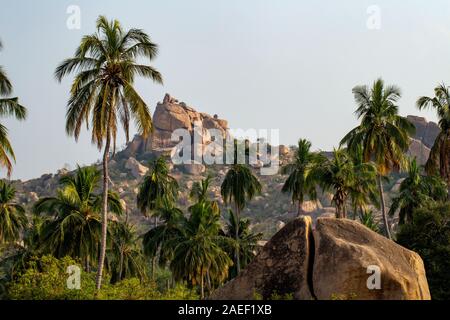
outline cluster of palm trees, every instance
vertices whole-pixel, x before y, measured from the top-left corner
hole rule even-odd
[[[205,288],[210,292],[217,286],[227,279],[238,274],[241,267],[249,263],[254,255],[257,243],[262,235],[251,232],[249,221],[240,217],[239,213],[246,205],[261,189],[261,185],[248,166],[235,164],[229,169],[221,185],[221,193],[225,203],[233,203],[236,211],[229,210],[229,214],[225,228],[222,228],[219,204],[209,198],[209,187],[211,183],[212,177],[208,175],[205,179],[193,183],[190,193],[190,197],[194,204],[189,207],[187,216],[176,205],[179,187],[175,179],[170,175],[165,158],[160,157],[150,163],[150,169],[140,186],[137,198],[138,206],[144,215],[151,214],[154,218],[154,225],[143,237],[143,245],[146,255],[153,259],[153,270],[157,259],[161,267],[169,266],[176,281],[186,281],[193,285],[200,285],[201,298],[205,296]]]
[[[336,218],[347,218],[347,206],[352,209],[354,218],[358,215],[361,221],[365,221],[375,228],[369,209],[369,205],[380,207],[386,236],[392,238],[387,215],[383,182],[392,171],[407,171],[408,177],[401,183],[399,195],[393,201],[389,212],[392,216],[399,210],[400,224],[407,222],[411,217],[413,210],[431,201],[445,201],[448,195],[447,187],[444,181],[450,186],[450,180],[448,175],[450,155],[449,125],[450,115],[449,105],[450,97],[448,89],[443,85],[436,88],[436,98],[422,97],[417,102],[419,110],[430,105],[437,110],[441,131],[432,149],[430,157],[425,167],[427,174],[422,173],[415,160],[407,159],[405,154],[409,147],[410,137],[415,131],[414,126],[405,118],[399,115],[397,103],[402,94],[396,86],[387,86],[380,78],[371,86],[357,86],[352,90],[357,104],[356,114],[361,123],[342,138],[339,148],[334,150],[331,156],[327,157],[321,152],[311,152],[311,142],[300,139],[293,161],[282,168],[282,173],[289,175],[282,189],[283,192],[291,194],[292,201],[298,204],[298,214],[302,214],[302,207],[305,197],[315,201],[318,187],[333,194],[332,201],[336,209]]]
[[[134,121],[139,133],[145,137],[152,133],[152,122],[149,108],[134,87],[135,76],[141,76],[162,84],[162,76],[154,67],[140,63],[141,59],[152,61],[158,53],[158,47],[145,32],[139,29],[124,30],[118,21],[99,16],[95,33],[83,37],[73,57],[62,62],[54,72],[58,82],[71,73],[75,73],[66,112],[66,133],[78,140],[83,124],[91,129],[93,143],[103,152],[102,173],[92,168],[79,168],[74,175],[61,179],[61,186],[54,197],[40,199],[33,207],[34,213],[32,222],[28,221],[23,208],[14,202],[16,190],[4,181],[0,181],[0,244],[8,244],[19,247],[14,252],[17,261],[26,261],[29,256],[49,253],[59,258],[68,255],[81,260],[85,269],[96,271],[96,288],[100,291],[105,267],[111,275],[111,281],[118,281],[130,276],[145,275],[146,262],[150,257],[153,273],[157,264],[170,269],[175,279],[200,287],[202,297],[228,278],[237,274],[252,258],[259,235],[251,233],[248,221],[241,218],[241,212],[252,198],[261,192],[262,186],[248,165],[233,163],[220,186],[223,202],[233,208],[227,212],[227,226],[223,227],[218,203],[208,198],[209,177],[193,185],[191,192],[192,205],[186,215],[177,207],[178,183],[169,173],[165,159],[159,158],[150,163],[150,170],[141,184],[137,198],[138,207],[144,215],[154,217],[153,227],[140,238],[130,223],[124,205],[117,195],[111,191],[108,165],[111,155],[115,153],[118,127],[122,126],[128,142],[130,122]],[[400,223],[407,223],[411,218],[412,210],[429,201],[437,201],[447,198],[450,181],[450,95],[447,87],[442,85],[435,89],[435,97],[421,97],[417,103],[419,109],[431,107],[437,111],[441,131],[433,147],[424,172],[417,165],[414,160],[408,161],[404,156],[415,127],[400,115],[397,105],[401,92],[396,86],[386,86],[380,78],[371,86],[358,86],[353,89],[360,125],[349,132],[329,157],[311,150],[311,143],[300,139],[293,162],[283,167],[282,172],[288,176],[282,190],[290,195],[298,207],[298,213],[302,215],[302,205],[306,198],[317,199],[318,188],[332,193],[337,217],[346,218],[349,209],[365,223],[376,227],[369,209],[370,204],[381,209],[386,236],[391,237],[384,194],[383,182],[392,171],[407,171],[408,177],[402,182],[398,196],[394,198],[389,213],[400,210]],[[0,67],[0,116],[11,115],[20,120],[26,118],[26,109],[18,103],[17,98],[1,98],[11,95],[12,85]],[[0,166],[6,168],[8,176],[15,158],[5,127],[0,124]],[[19,268],[17,262],[11,270]]]

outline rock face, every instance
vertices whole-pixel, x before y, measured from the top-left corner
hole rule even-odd
[[[210,299],[254,299],[256,293],[267,299],[275,292],[279,294],[292,294],[295,299],[312,299],[327,300],[335,298],[340,299],[393,299],[398,300],[431,299],[422,260],[417,254],[402,247],[352,220],[329,218],[318,218],[315,231],[311,232],[311,217],[300,217],[289,223],[274,236],[263,248],[251,264],[237,277],[214,292]],[[371,276],[373,272],[372,265],[380,268],[380,288],[367,288],[372,282]]]
[[[147,173],[148,169],[147,167],[139,163],[135,158],[131,157],[126,161],[125,166],[125,168],[131,171],[131,174],[136,178],[140,178],[144,176]]]
[[[192,137],[194,133],[194,126],[203,128],[200,139],[203,144],[207,144],[211,141],[211,137],[206,130],[211,129],[217,129],[224,138],[227,136],[228,125],[227,120],[219,119],[217,115],[211,116],[205,113],[201,113],[172,97],[167,93],[162,101],[157,104],[153,117],[154,132],[152,136],[145,139],[138,135],[129,143],[125,152],[129,156],[134,156],[138,153],[144,153],[150,151],[165,149],[169,149],[175,146],[178,142],[171,142],[171,134],[177,129],[187,129]]]
[[[440,131],[439,126],[433,122],[429,122],[423,117],[408,115],[407,118],[415,127],[416,131],[414,139],[421,141],[426,147],[430,148],[433,146],[434,142]]]
[[[411,140],[410,146],[407,154],[411,157],[416,157],[419,164],[424,165],[428,159],[430,152],[431,147],[433,146],[434,142],[440,131],[439,127],[436,123],[432,122],[428,122],[425,118],[416,116],[408,115],[407,119],[415,126],[416,130],[415,136]]]
[[[402,247],[382,236],[370,230],[358,222],[345,219],[319,218],[314,232],[315,244],[315,255],[313,273],[313,283],[315,296],[319,299],[331,299],[334,295],[347,297],[354,295],[354,299],[365,300],[369,299],[396,300],[415,300],[430,299],[430,294],[425,273],[423,262],[419,255]],[[372,265],[380,267],[381,274],[381,289],[368,290],[367,281],[369,276],[367,268]]]
[[[306,300],[312,299],[307,277],[309,268],[311,268],[310,260],[311,228],[311,220],[308,216],[293,220],[273,236],[271,240],[265,245],[257,256],[238,277],[230,281],[223,287],[215,291],[210,299],[218,299],[222,300],[229,299],[235,300],[242,299],[255,299],[256,294],[261,295],[264,299],[268,299],[273,293],[284,294],[293,294],[295,299]]]

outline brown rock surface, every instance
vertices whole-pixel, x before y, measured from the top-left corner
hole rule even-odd
[[[351,297],[359,300],[374,299],[413,300],[430,299],[430,294],[425,273],[423,262],[419,255],[370,230],[358,222],[346,219],[318,218],[314,233],[315,245],[315,254],[313,272],[313,285],[315,296],[319,299],[325,300],[335,297]],[[378,266],[381,271],[381,289],[368,290],[367,285],[367,280],[369,276],[367,269],[370,265]]]
[[[274,235],[270,241],[263,247],[257,256],[238,277],[232,280],[217,290],[212,294],[211,299],[225,300],[228,299],[236,300],[241,299],[255,299],[255,294],[262,295],[263,299],[268,299],[275,292],[282,295],[287,294],[293,294],[295,299],[306,300],[313,299],[309,288],[307,276],[310,265],[311,225],[311,219],[305,216],[292,221]]]

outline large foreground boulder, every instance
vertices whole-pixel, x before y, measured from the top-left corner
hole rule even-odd
[[[314,233],[315,243],[315,255],[313,273],[313,282],[314,292],[317,299],[350,298],[363,300],[370,299],[382,299],[407,300],[430,299],[430,294],[425,273],[423,262],[419,255],[370,230],[358,222],[346,219],[318,218]],[[379,289],[369,284],[370,290],[366,281],[379,267],[380,277]]]
[[[281,295],[291,294],[296,299],[306,300],[353,299],[363,300],[372,299],[392,299],[399,300],[430,299],[430,295],[422,259],[415,253],[372,231],[356,221],[332,218],[317,218],[316,229],[311,233],[311,217],[300,217],[289,223],[277,233],[263,248],[260,253],[248,267],[237,277],[214,292],[210,299],[253,299],[258,295],[269,300],[274,293]]]
[[[229,299],[233,300],[242,299],[248,300],[254,299],[257,295],[269,300],[274,293],[282,295],[292,294],[295,299],[312,299],[307,277],[309,268],[311,268],[310,253],[310,245],[312,241],[311,226],[311,219],[308,217],[300,217],[289,223],[277,233],[272,238],[263,248],[260,253],[247,267],[239,276],[229,282],[223,287],[215,291],[210,299]]]

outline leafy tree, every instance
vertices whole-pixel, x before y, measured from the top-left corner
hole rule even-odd
[[[363,150],[363,158],[365,162],[373,161],[377,167],[378,176],[377,179],[382,213],[386,236],[391,239],[389,223],[387,219],[382,182],[382,177],[387,175],[391,170],[401,168],[405,162],[404,155],[409,146],[409,136],[414,133],[414,126],[406,119],[399,115],[397,103],[401,96],[400,89],[395,86],[385,86],[383,79],[376,80],[371,88],[364,86],[357,86],[353,89],[353,93],[358,106],[356,112],[358,119],[361,119],[361,124],[349,132],[341,141],[341,145],[346,144],[350,152],[362,146]]]
[[[262,187],[256,176],[255,176],[247,165],[234,163],[226,174],[221,186],[221,194],[225,204],[234,203],[234,212],[236,216],[236,221],[240,221],[240,213],[247,203],[253,199],[253,197],[261,192]],[[241,269],[239,255],[239,249],[236,248],[235,256],[237,272],[239,273]],[[239,236],[239,228],[236,228],[235,240],[238,242]]]
[[[444,204],[436,203],[432,203],[428,206],[416,210],[414,213],[410,222],[401,226],[397,236],[397,242],[401,245],[416,252],[420,255],[424,262],[427,278],[432,298],[438,300],[446,300],[450,299],[450,275],[448,271],[450,267],[450,205],[448,202]]]
[[[21,232],[27,227],[27,218],[25,214],[25,209],[18,203],[14,202],[16,194],[16,190],[12,185],[8,183],[3,180],[0,180],[0,244],[10,243],[19,240]]]
[[[43,252],[51,254],[58,258],[66,256],[82,259],[87,270],[92,262],[98,257],[98,250],[101,238],[101,232],[100,213],[102,209],[102,195],[95,192],[99,184],[101,176],[100,172],[93,167],[78,168],[75,174],[65,176],[60,179],[61,188],[55,197],[46,197],[38,200],[34,206],[34,213],[38,215],[45,214],[46,219],[41,227],[40,242],[40,248]],[[109,191],[107,200],[110,212],[120,215],[123,211],[123,207],[117,194]]]
[[[134,80],[136,75],[151,79],[155,82],[162,83],[161,74],[151,66],[137,63],[138,58],[142,57],[151,60],[157,56],[157,45],[153,43],[145,32],[139,29],[132,29],[125,31],[117,20],[109,21],[104,16],[100,16],[97,21],[97,32],[93,34],[84,36],[73,57],[64,61],[56,68],[55,75],[58,81],[70,73],[76,73],[71,89],[71,94],[66,115],[66,133],[78,139],[82,125],[85,123],[92,126],[92,141],[101,150],[104,143],[103,164],[102,232],[96,286],[99,290],[101,285],[107,242],[108,198],[109,179],[108,170],[109,156],[112,142],[114,152],[115,148],[118,124],[122,124],[128,143],[130,119],[134,119],[139,133],[146,137],[152,129],[151,115],[147,105],[134,88]]]
[[[311,147],[311,143],[303,138],[298,141],[298,148],[295,153],[293,162],[282,167],[281,173],[289,175],[282,188],[282,192],[291,194],[292,203],[297,203],[299,217],[302,213],[302,205],[306,196],[315,201],[317,198],[316,186],[318,182],[315,178],[316,177],[313,173],[318,164],[322,156],[318,153],[310,151]]]
[[[434,201],[444,201],[447,197],[447,186],[439,177],[433,176],[426,176],[421,173],[420,169],[415,159],[409,161],[408,170],[408,175],[400,184],[399,194],[393,199],[389,213],[392,217],[399,209],[399,224],[403,224],[412,221],[412,216],[415,209],[424,206],[428,203]]]
[[[434,108],[439,119],[438,123],[441,130],[437,137],[431,150],[430,155],[425,167],[428,173],[434,175],[439,173],[440,175],[447,183],[450,196],[450,95],[449,88],[443,84],[435,88],[435,97],[431,98],[425,96],[418,99],[417,106],[420,110],[427,108]]]
[[[257,246],[257,242],[262,239],[262,233],[253,233],[250,228],[250,221],[247,219],[240,219],[238,227],[237,225],[236,216],[230,209],[229,213],[224,230],[224,236],[234,240],[235,241],[230,241],[230,245],[226,246],[226,250],[230,257],[235,256],[235,246],[237,245],[239,252],[239,259],[242,268],[245,268],[254,258]],[[230,278],[237,276],[236,261],[233,261],[234,263],[230,270]],[[236,228],[239,230],[238,238],[238,242],[236,245],[235,243]]]
[[[12,93],[13,87],[1,65],[0,68],[0,117],[8,116],[12,116],[19,120],[25,120],[28,112],[24,106],[20,105],[17,97],[12,98],[4,97],[8,96]],[[12,169],[12,163],[11,159],[15,162],[15,155],[8,137],[8,131],[6,127],[0,123],[0,167],[6,168],[8,177],[10,176]],[[2,48],[2,44],[0,41],[0,51]]]
[[[223,248],[227,241],[226,237],[219,234],[220,230],[220,214],[215,211],[210,203],[202,202],[192,207],[191,214],[187,219],[185,218],[180,226],[180,236],[171,241],[174,249],[173,258],[170,264],[170,268],[176,280],[185,280],[189,282],[193,285],[200,285],[201,294],[201,298],[205,298],[205,284],[209,287],[212,282],[222,283],[228,277],[228,269],[233,263]]]
[[[198,296],[191,290],[180,284],[173,289],[162,292],[157,289],[155,283],[151,281],[141,281],[136,278],[131,278],[120,281],[112,285],[106,281],[103,286],[102,291],[98,294],[96,287],[95,274],[87,272],[81,269],[80,280],[80,290],[74,290],[67,287],[67,267],[80,265],[76,261],[69,257],[58,259],[50,255],[40,257],[35,257],[28,262],[25,271],[15,280],[11,284],[8,288],[6,298],[14,300],[90,300],[95,293],[97,299],[114,300],[187,300],[198,299]],[[105,273],[105,278],[109,275]]]

